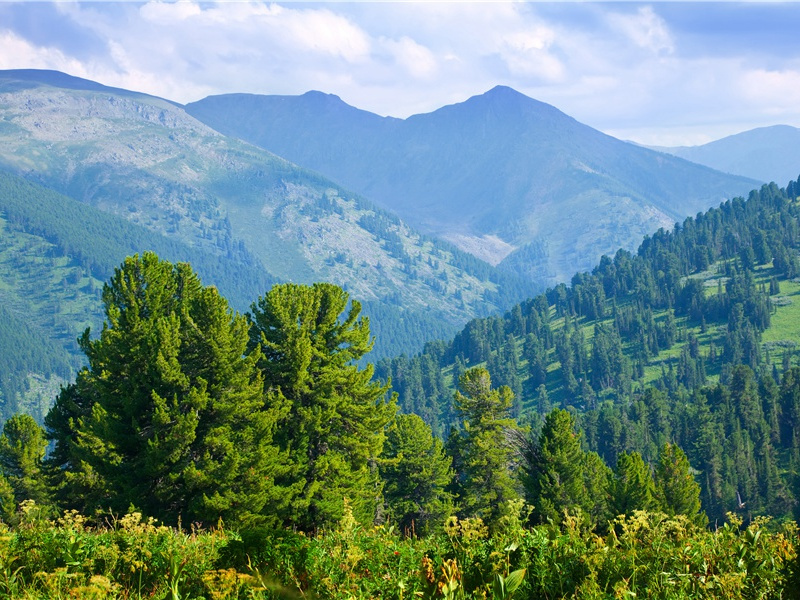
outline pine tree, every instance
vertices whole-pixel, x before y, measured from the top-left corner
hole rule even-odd
[[[0,493],[3,514],[8,518],[14,514],[17,505],[24,500],[33,500],[39,505],[47,506],[50,502],[49,486],[44,471],[43,461],[46,452],[47,444],[43,430],[32,417],[26,414],[17,414],[5,422],[0,440],[0,476],[5,482],[0,488],[4,488]]]
[[[638,452],[623,453],[618,456],[616,468],[610,483],[610,510],[612,515],[628,515],[635,510],[652,510],[656,505],[654,497],[654,485],[649,466],[644,461]]]
[[[565,510],[572,512],[579,510],[588,515],[604,515],[607,503],[606,492],[608,485],[608,468],[596,469],[597,461],[581,449],[580,435],[575,431],[575,425],[571,414],[564,410],[555,410],[548,414],[537,441],[526,449],[524,460],[524,483],[527,499],[534,506],[533,519],[541,523],[551,520],[559,523]]]
[[[384,497],[390,519],[404,532],[424,533],[441,524],[453,511],[453,499],[447,489],[453,478],[453,472],[451,468],[452,458],[446,455],[441,440],[433,436],[431,430],[419,416],[412,414],[398,414],[387,432],[387,437],[380,465],[380,470],[384,485]]]
[[[389,386],[372,381],[373,367],[370,363],[362,369],[356,363],[372,348],[368,319],[359,317],[361,305],[353,299],[348,310],[349,295],[339,287],[324,282],[311,285],[283,284],[275,286],[252,306],[251,345],[262,350],[259,366],[263,373],[267,402],[286,407],[287,415],[276,432],[275,440],[289,456],[292,468],[280,480],[292,502],[280,514],[286,524],[310,530],[336,522],[342,517],[346,497],[360,522],[373,522],[381,493],[376,463],[384,442],[384,429],[395,413],[395,399],[385,399]]]
[[[455,405],[462,417],[463,429],[459,446],[460,452],[458,463],[458,486],[462,515],[469,517],[479,517],[490,524],[505,514],[510,501],[520,497],[516,475],[517,466],[515,441],[520,437],[520,430],[515,421],[508,416],[512,406],[513,395],[507,386],[492,390],[490,375],[486,369],[477,367],[468,370],[461,376],[459,384],[460,390],[455,395]]]
[[[700,498],[700,487],[694,479],[688,459],[684,453],[677,445],[668,443],[662,447],[657,468],[655,474],[655,489],[660,509],[669,515],[683,514],[696,524],[703,526],[707,523],[707,517],[701,509]]]
[[[91,490],[82,508],[109,508],[121,513],[133,505],[148,515],[173,523],[179,521],[215,524],[221,518],[230,523],[262,520],[265,506],[283,502],[285,496],[272,482],[286,465],[269,441],[282,407],[264,404],[262,378],[255,366],[260,357],[258,350],[248,353],[249,327],[245,317],[234,314],[214,287],[204,287],[187,264],[172,265],[151,253],[126,259],[103,290],[106,321],[98,339],[92,339],[88,328],[80,341],[89,363],[78,375],[77,382],[61,393],[47,420],[56,446],[54,457],[61,462],[63,484]]]

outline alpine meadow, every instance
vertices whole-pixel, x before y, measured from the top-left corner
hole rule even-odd
[[[0,599],[428,599],[797,598],[800,584],[800,178],[777,182],[761,179],[769,167],[800,174],[800,164],[740,158],[743,147],[769,146],[789,162],[795,133],[787,125],[692,148],[645,147],[613,138],[507,86],[407,119],[383,117],[317,91],[298,96],[222,94],[185,104],[48,70],[0,70]]]

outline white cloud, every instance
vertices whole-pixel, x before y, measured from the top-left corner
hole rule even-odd
[[[613,28],[633,42],[637,47],[656,53],[670,53],[674,51],[674,47],[671,34],[665,21],[655,13],[652,7],[646,6],[638,9],[635,14],[627,14],[614,12],[609,14],[608,19]]]
[[[696,39],[688,46],[684,24],[669,19],[674,12],[703,10],[692,3],[640,5],[629,3],[568,3],[458,2],[277,4],[265,2],[152,2],[142,3],[57,3],[49,9],[68,25],[69,36],[54,29],[52,39],[37,45],[16,32],[0,33],[0,68],[54,68],[107,84],[142,91],[185,102],[211,94],[233,92],[300,94],[312,88],[340,95],[345,101],[376,113],[403,117],[462,100],[502,83],[555,106],[579,120],[601,129],[636,133],[642,142],[656,122],[669,132],[737,123],[770,124],[769,118],[800,126],[800,58],[767,52],[768,39],[761,40],[756,53],[731,32],[728,53],[711,55]],[[81,39],[91,40],[95,53],[89,56]]]
[[[552,82],[561,80],[565,74],[565,68],[561,61],[549,51],[555,40],[556,34],[552,29],[539,25],[534,25],[530,29],[515,31],[503,36],[500,43],[500,53],[512,74],[528,78],[533,77]]]
[[[436,58],[432,52],[427,48],[419,44],[411,38],[405,36],[397,40],[383,38],[381,42],[393,56],[396,63],[402,67],[408,74],[417,79],[429,79],[437,73],[438,67]]]
[[[40,69],[49,69],[69,72],[78,76],[86,76],[88,73],[81,62],[67,56],[56,48],[36,46],[10,31],[0,31],[0,69],[17,69],[21,68]],[[24,63],[20,63],[20,57],[24,57]]]
[[[769,114],[780,116],[796,114],[798,106],[800,106],[800,70],[777,70],[755,69],[744,72],[739,81],[739,85],[741,96],[754,106],[759,106]]]

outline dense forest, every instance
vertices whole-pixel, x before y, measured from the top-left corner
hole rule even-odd
[[[188,262],[171,263],[150,252],[126,258],[101,289],[105,323],[98,333],[87,329],[78,341],[87,365],[62,389],[41,425],[22,412],[6,420],[0,438],[0,511],[11,528],[0,551],[8,598],[90,594],[99,597],[145,595],[244,597],[513,597],[788,597],[797,580],[796,518],[800,461],[800,371],[788,342],[763,349],[762,338],[791,304],[786,294],[798,274],[798,181],[783,190],[772,184],[645,240],[636,255],[624,252],[496,318],[472,321],[451,343],[431,342],[420,356],[382,361],[377,372],[367,360],[374,340],[360,303],[335,284],[277,284],[252,302],[246,315],[235,312],[215,286],[205,286]]]
[[[797,445],[792,439],[795,424],[798,365],[795,353],[797,332],[769,326],[773,317],[796,322],[792,296],[797,290],[800,204],[796,203],[800,185],[793,180],[784,190],[773,184],[677,224],[672,232],[660,231],[645,240],[636,254],[620,250],[612,259],[605,256],[591,273],[575,274],[570,285],[559,285],[497,317],[473,320],[450,343],[430,342],[422,354],[378,362],[377,374],[391,380],[402,410],[419,414],[442,436],[459,425],[450,400],[461,374],[470,367],[485,366],[497,384],[508,386],[515,396],[511,414],[536,430],[552,408],[569,409],[585,434],[585,448],[595,451],[611,466],[625,453],[636,452],[653,465],[663,444],[675,443],[686,451],[694,468],[699,469],[704,507],[712,521],[724,519],[725,512],[745,503],[750,514],[792,515],[796,502]],[[761,338],[771,332],[770,342]]]

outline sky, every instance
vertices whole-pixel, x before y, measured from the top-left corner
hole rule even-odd
[[[312,89],[334,94],[355,107],[401,118],[462,101],[502,84],[556,107],[581,122],[619,138],[654,145],[697,145],[757,127],[784,124],[800,127],[800,2],[465,2],[201,2],[0,2],[0,69],[54,69],[112,86],[149,93],[184,103],[222,93],[301,94]]]

